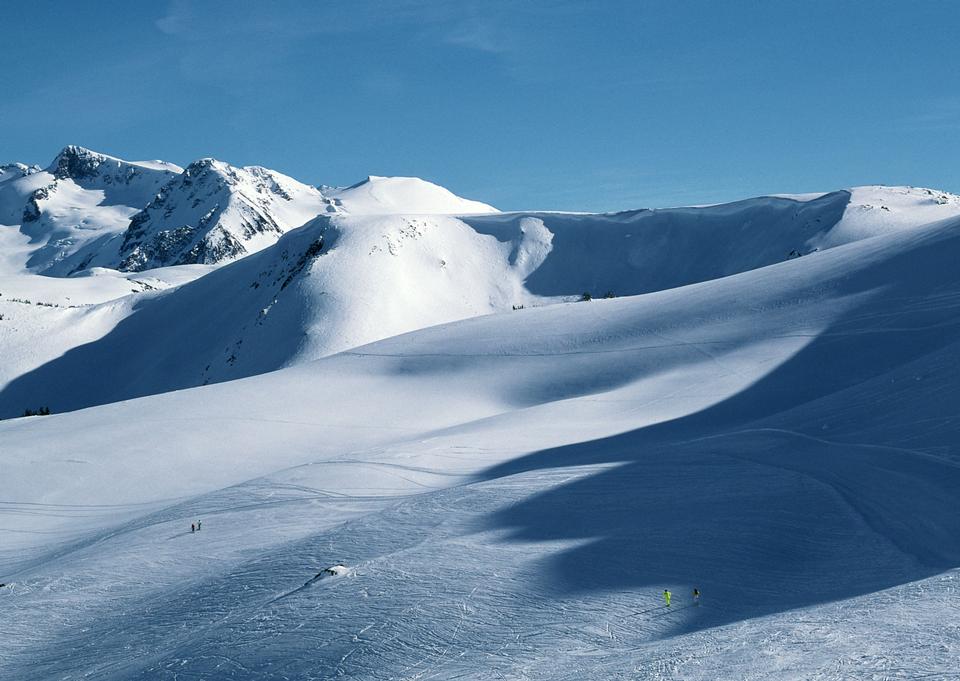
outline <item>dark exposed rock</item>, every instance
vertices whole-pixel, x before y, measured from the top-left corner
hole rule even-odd
[[[44,187],[38,188],[32,192],[24,208],[22,219],[24,223],[28,223],[36,221],[41,217],[42,211],[39,202],[48,199],[57,186],[54,183]]]
[[[188,165],[182,174],[172,179],[145,208],[132,218],[120,248],[120,270],[140,270],[172,264],[212,264],[246,255],[245,242],[264,234],[281,235],[285,230],[271,214],[270,201],[278,199],[289,201],[294,199],[266,169],[257,167],[238,169],[212,159],[201,159]]]
[[[82,179],[96,176],[101,165],[108,160],[107,157],[79,146],[69,145],[60,152],[49,169],[56,179]]]
[[[310,245],[303,253],[296,263],[291,269],[288,275],[279,288],[283,291],[306,266],[312,260],[319,256],[322,252],[324,244],[323,238],[321,237],[310,244]]]

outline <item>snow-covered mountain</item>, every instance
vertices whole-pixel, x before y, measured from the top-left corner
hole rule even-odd
[[[714,253],[700,260],[705,273],[762,263],[731,275],[616,299],[559,304],[486,315],[390,338],[282,371],[45,417],[0,421],[0,678],[949,679],[955,676],[960,630],[951,624],[960,583],[960,217],[927,220],[955,209],[924,191],[858,189],[846,195],[760,201],[768,207],[734,205],[675,212],[679,239],[683,220],[697,216],[689,243],[655,245],[674,265],[694,257],[694,245]],[[143,308],[239,286],[279,298],[265,319],[283,311],[284,294],[321,281],[368,233],[394,234],[384,216],[320,219],[276,244],[173,291],[137,295]],[[416,228],[422,236],[381,238],[376,262],[439,267],[433,247],[491,243],[486,253],[496,263],[531,268],[527,281],[577,243],[572,218],[544,214],[490,219],[496,237],[450,218]],[[226,293],[187,320],[153,318],[195,328],[195,339],[206,339],[205,316],[227,300]],[[153,381],[157,344],[125,368]],[[102,373],[88,383],[112,380],[114,354],[86,355]],[[633,239],[652,239],[640,214],[620,216]],[[577,273],[560,270],[532,285],[542,292]],[[912,201],[922,219],[886,221]],[[751,261],[761,233],[778,243]],[[313,578],[335,564],[347,566],[330,580]],[[816,227],[816,215],[839,215],[836,224]],[[603,216],[595,230],[613,229],[617,216]],[[668,281],[669,268],[649,272],[654,282]]]
[[[413,177],[371,177],[348,188],[317,188],[261,166],[237,167],[206,157],[183,168],[161,161],[129,162],[76,146],[65,147],[47,169],[15,163],[0,167],[0,228],[17,228],[27,239],[15,245],[20,263],[5,244],[5,258],[17,267],[53,276],[69,276],[95,268],[137,271],[189,264],[223,264],[271,245],[284,233],[321,214],[368,214],[405,213],[448,214],[497,212],[488,205],[458,197],[441,186]]]
[[[23,265],[31,270],[59,274],[64,260],[84,249],[95,250],[128,227],[130,218],[152,199],[165,183],[182,171],[178,166],[162,162],[129,162],[76,146],[66,146],[46,169],[15,164],[5,166],[0,179],[0,229],[16,228],[29,239],[29,249]]]
[[[501,212],[417,178],[372,178],[348,188],[310,187],[272,171],[203,159],[182,169],[160,162],[129,162],[68,146],[47,169],[19,164],[0,167],[0,436],[0,609],[4,614],[0,679],[55,679],[495,678],[782,679],[953,678],[960,632],[948,626],[960,582],[959,323],[960,197],[931,189],[870,186],[813,195],[763,197],[721,205],[597,214]],[[44,407],[54,415],[9,419]]]
[[[139,270],[192,263],[215,264],[232,260],[275,243],[279,236],[321,214],[452,213],[491,213],[497,210],[485,204],[460,198],[443,188],[417,178],[370,177],[357,185],[343,189],[327,188],[324,192],[276,172],[257,166],[237,168],[212,159],[204,159],[191,165],[140,213],[134,216],[120,246],[118,267],[122,270]]]
[[[17,334],[0,335],[0,350],[11,344],[6,380],[0,383],[0,416],[18,415],[31,405],[47,405],[59,411],[250,376],[323,357],[384,338],[469,317],[580,299],[584,294],[630,296],[721,278],[874,236],[909,232],[936,220],[960,215],[960,199],[930,190],[867,187],[802,198],[766,197],[713,207],[652,210],[603,215],[543,213],[474,215],[466,216],[330,213],[284,235],[276,244],[223,267],[179,288],[141,293],[132,298],[66,312],[12,304],[5,311]],[[71,328],[55,345],[43,340],[48,329],[63,323]]]
[[[163,188],[144,209],[133,217],[119,247],[119,270],[142,270],[171,265],[194,264],[213,264],[235,259],[273,244],[283,233],[306,222],[324,211],[328,205],[319,190],[276,172],[257,166],[238,168],[213,159],[203,159],[189,165],[181,174]]]

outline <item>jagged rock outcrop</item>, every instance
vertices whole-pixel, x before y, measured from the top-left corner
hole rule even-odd
[[[271,244],[284,233],[323,212],[327,204],[320,190],[259,166],[240,168],[209,158],[194,162],[164,187],[144,209],[132,218],[120,248],[119,269],[136,271],[160,266],[198,263],[213,264],[236,258]]]

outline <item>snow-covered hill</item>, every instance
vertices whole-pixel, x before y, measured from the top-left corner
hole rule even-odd
[[[51,322],[31,321],[24,307],[10,307],[8,323],[22,335],[37,337],[23,363],[9,369],[7,385],[0,387],[0,415],[17,415],[33,405],[46,405],[59,411],[249,376],[314,359],[419,328],[485,314],[579,299],[583,294],[623,296],[662,290],[752,270],[874,235],[908,232],[936,219],[960,214],[960,200],[942,193],[900,188],[863,188],[799,200],[767,197],[712,207],[653,210],[604,215],[542,213],[476,215],[458,218],[438,215],[330,214],[286,234],[278,243],[174,290],[148,291],[122,304],[110,303],[64,315],[64,323],[76,330],[93,328],[73,350],[41,341]],[[0,334],[0,346],[12,341]],[[79,320],[98,319],[93,326]]]
[[[324,193],[328,197],[330,206],[328,212],[341,211],[351,214],[373,215],[382,214],[451,214],[455,215],[497,213],[496,209],[482,202],[464,199],[433,183],[418,178],[370,176],[365,180],[346,188],[324,188]]]
[[[509,311],[428,328],[269,374],[63,414],[1,422],[0,599],[5,617],[0,676],[21,679],[327,678],[948,679],[955,673],[960,631],[950,624],[960,581],[960,455],[958,441],[960,318],[960,220],[906,225],[836,246],[727,276],[635,296]],[[365,220],[332,218],[285,236],[289,265],[258,280],[288,290],[326,271],[319,264],[362,235]],[[272,257],[267,249],[154,300],[171,301],[207,280],[227,287],[244,264]],[[842,201],[838,226],[790,232],[791,248],[827,242],[856,206]],[[319,233],[325,239],[308,274],[293,240]],[[450,219],[443,224],[510,254],[517,246]],[[311,583],[324,567],[343,564],[348,574]],[[541,270],[568,239],[552,226],[555,238]],[[662,602],[664,588],[675,592],[669,610]],[[689,597],[695,585],[704,594],[698,606]]]

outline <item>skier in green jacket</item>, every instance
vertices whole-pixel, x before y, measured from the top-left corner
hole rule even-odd
[[[671,598],[672,594],[669,590],[665,589],[664,592],[664,596],[665,602],[667,607],[669,607],[671,603]]]

